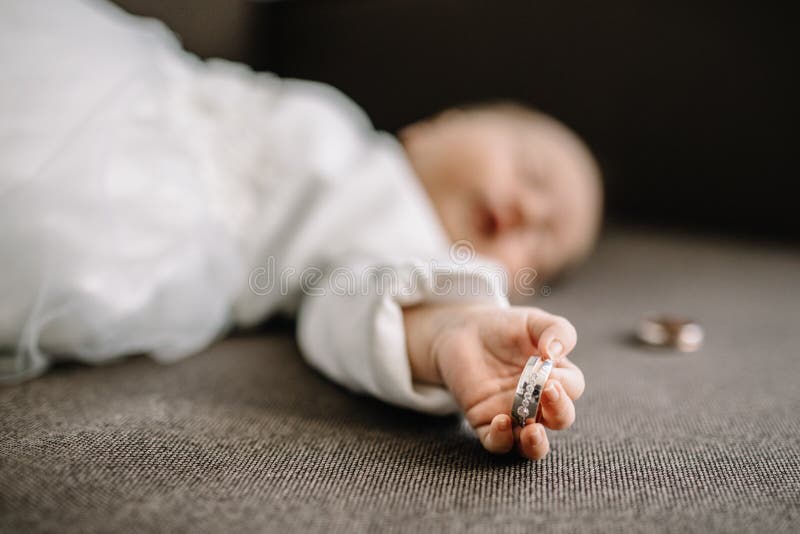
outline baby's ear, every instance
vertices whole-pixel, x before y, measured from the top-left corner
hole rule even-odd
[[[415,137],[418,131],[420,124],[421,123],[417,122],[403,127],[397,132],[397,136],[400,141],[406,146],[410,140]]]

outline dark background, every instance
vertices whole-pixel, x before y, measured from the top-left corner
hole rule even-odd
[[[585,138],[598,157],[605,175],[608,217],[615,222],[652,225],[795,243],[800,234],[796,194],[798,178],[797,161],[797,8],[776,4],[736,4],[725,2],[622,1],[606,3],[584,1],[304,0],[273,2],[121,0],[131,11],[161,17],[182,36],[185,46],[200,55],[229,57],[281,75],[323,81],[338,87],[366,109],[377,127],[390,131],[451,105],[495,98],[511,98],[526,102],[560,118]]]

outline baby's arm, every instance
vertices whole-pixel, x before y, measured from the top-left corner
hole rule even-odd
[[[576,345],[576,331],[567,320],[536,308],[451,305],[423,305],[404,309],[404,320],[410,364],[414,380],[447,386],[488,452],[505,453],[516,447],[521,454],[532,459],[540,459],[548,453],[549,445],[544,426],[554,429],[568,428],[575,419],[574,400],[582,394],[584,387],[583,374],[565,357]],[[532,353],[552,358],[557,362],[542,398],[542,423],[526,425],[523,430],[513,428],[509,413],[518,379],[527,359]]]
[[[356,392],[364,392],[393,404],[432,414],[463,412],[488,451],[499,453],[508,452],[517,442],[519,453],[531,458],[541,458],[547,453],[548,443],[541,424],[527,425],[522,433],[512,428],[509,414],[516,384],[529,355],[539,353],[558,360],[542,402],[544,426],[555,429],[567,428],[575,418],[572,402],[583,391],[583,377],[578,369],[564,358],[574,347],[576,340],[574,328],[568,321],[534,308],[508,308],[506,299],[491,291],[466,298],[437,295],[424,289],[426,283],[418,284],[418,291],[410,293],[380,291],[375,285],[375,279],[356,276],[356,286],[346,293],[332,291],[325,278],[303,298],[298,317],[298,337],[302,353],[308,362],[330,378]],[[401,287],[406,287],[412,265],[386,264],[396,275]],[[364,267],[349,263],[349,270],[357,274]],[[465,276],[482,278],[479,269]]]
[[[333,290],[337,278],[333,269],[303,296],[297,318],[298,339],[303,357],[313,366],[330,378],[353,391],[367,393],[392,404],[427,413],[439,415],[457,413],[460,409],[452,393],[443,385],[417,380],[413,376],[408,354],[404,324],[404,310],[416,306],[428,305],[443,301],[480,304],[496,309],[507,307],[507,301],[500,291],[493,290],[491,278],[485,269],[466,265],[452,272],[453,279],[448,279],[449,274],[437,275],[438,287],[448,287],[448,282],[465,282],[473,289],[468,296],[443,294],[432,290],[433,282],[423,263],[413,260],[385,260],[342,258],[336,262],[338,266],[346,266],[345,272],[353,273],[352,286],[346,291]],[[391,274],[396,283],[384,284],[380,282],[381,277],[363,276],[369,270]]]

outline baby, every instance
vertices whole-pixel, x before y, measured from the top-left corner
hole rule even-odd
[[[450,238],[474,243],[478,252],[501,262],[511,274],[533,265],[543,277],[556,276],[587,254],[599,228],[601,197],[598,170],[587,148],[568,130],[552,118],[511,103],[447,111],[434,118],[405,128],[400,135],[411,163],[427,191]],[[581,395],[584,385],[582,374],[566,357],[576,344],[576,333],[568,321],[535,308],[451,305],[447,306],[419,306],[403,310],[412,374],[419,381],[444,385],[451,391],[487,450],[499,453],[508,452],[516,443],[521,454],[531,458],[542,458],[548,451],[548,439],[541,424],[527,425],[521,433],[514,430],[508,412],[522,365],[530,354],[537,353],[558,361],[542,400],[542,424],[552,429],[569,427],[576,416],[572,401]]]
[[[339,384],[393,404],[433,414],[463,412],[488,452],[503,453],[515,448],[527,458],[543,458],[549,447],[544,428],[564,429],[575,419],[573,402],[585,387],[580,370],[566,358],[576,344],[576,332],[567,320],[533,307],[509,307],[505,290],[555,276],[577,263],[589,250],[599,227],[601,196],[597,169],[589,152],[576,136],[552,118],[511,103],[450,110],[401,130],[398,138],[374,130],[364,113],[341,93],[324,84],[279,78],[224,61],[202,61],[183,51],[174,36],[157,22],[128,15],[110,4],[75,0],[15,1],[0,5],[0,58],[5,70],[0,92],[0,270],[0,346],[8,349],[0,380],[19,380],[41,373],[54,358],[65,357],[95,363],[142,351],[165,363],[199,351],[234,326],[251,326],[279,312],[296,315],[298,343],[307,362]],[[543,396],[541,423],[512,428],[509,412],[521,368],[532,353],[557,361]]]

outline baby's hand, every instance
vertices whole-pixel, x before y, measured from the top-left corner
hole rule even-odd
[[[548,453],[549,445],[544,426],[556,430],[568,428],[575,419],[574,401],[584,391],[584,378],[579,368],[567,360],[566,356],[576,345],[576,331],[569,321],[536,308],[523,307],[501,308],[490,306],[419,306],[403,311],[412,373],[415,380],[444,385],[450,390],[486,449],[494,453],[505,453],[516,447],[521,455],[534,459],[541,459]],[[541,423],[528,424],[522,429],[512,426],[510,411],[518,380],[526,362],[532,354],[552,358],[556,362],[541,398]]]

